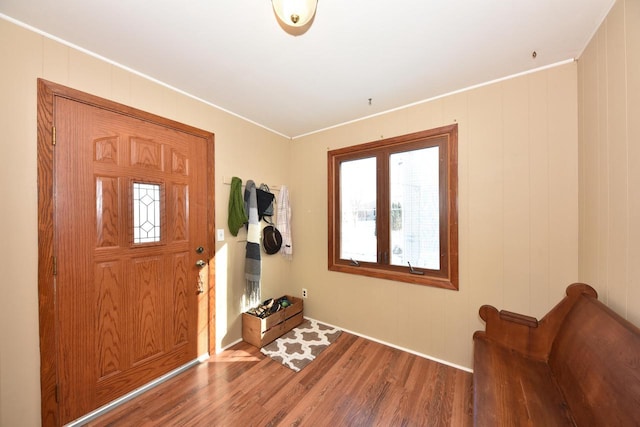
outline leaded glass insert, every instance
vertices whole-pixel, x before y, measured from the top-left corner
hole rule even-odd
[[[157,184],[133,182],[133,221],[134,243],[147,243],[160,241],[160,229],[161,187]]]

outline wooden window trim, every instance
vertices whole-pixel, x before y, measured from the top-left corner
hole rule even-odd
[[[329,151],[328,156],[328,269],[334,271],[454,290],[459,290],[458,247],[458,211],[457,207],[458,167],[457,141],[458,137],[458,125],[454,124],[433,129]],[[440,232],[441,252],[446,254],[439,270],[417,269],[424,275],[412,274],[407,267],[380,263],[383,250],[378,253],[378,262],[358,262],[357,267],[349,260],[340,259],[340,245],[339,166],[342,161],[375,156],[384,156],[394,152],[408,151],[418,146],[423,146],[426,141],[438,142],[441,158],[447,166],[440,176],[440,194],[445,196],[440,199],[440,218],[442,226]],[[388,211],[379,208],[381,203],[379,199],[377,211],[377,226],[378,243],[379,247],[389,248]],[[378,161],[377,178],[379,184],[378,193],[388,195],[388,164]]]

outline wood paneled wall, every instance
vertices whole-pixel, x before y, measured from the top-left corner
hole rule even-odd
[[[640,2],[636,0],[618,0],[579,59],[579,93],[580,245],[579,280],[590,283],[598,290],[601,300],[636,325],[640,325],[640,91]]]
[[[560,300],[567,285],[578,278],[578,158],[577,135],[577,67],[574,62],[563,65],[456,94],[295,140],[292,149],[292,196],[295,251],[290,292],[296,296],[303,286],[310,292],[304,309],[308,315],[361,334],[468,368],[472,365],[472,332],[484,328],[478,316],[479,306],[487,304],[540,317]],[[459,123],[459,198],[460,288],[458,292],[327,271],[327,235],[326,154],[328,150],[455,123]]]
[[[215,162],[216,228],[226,229],[230,185],[223,185],[223,177],[236,176],[277,185],[288,182],[288,159],[290,140],[224,111],[137,74],[46,37],[0,17],[0,124],[3,134],[0,144],[0,193],[2,197],[0,213],[0,368],[0,426],[36,426],[40,424],[40,403],[37,276],[38,254],[36,135],[37,77],[42,78],[197,127],[215,133]],[[241,337],[240,298],[244,291],[244,246],[226,232],[226,240],[209,249],[210,256],[216,255],[217,347],[229,345]],[[289,263],[281,257],[264,257],[264,294],[280,293],[272,290],[287,281]]]
[[[0,86],[4,95],[0,110],[5,142],[0,145],[3,204],[11,208],[0,211],[3,227],[0,333],[1,343],[0,424],[39,424],[39,404],[36,269],[37,254],[35,78],[45,78],[216,132],[216,183],[218,228],[225,228],[228,187],[222,184],[222,176],[239,176],[277,184],[291,183],[295,252],[292,264],[274,257],[266,275],[266,294],[289,293],[297,296],[303,286],[310,291],[304,307],[307,315],[377,339],[470,368],[473,331],[484,328],[476,312],[482,303],[541,317],[559,300],[567,284],[579,278],[595,286],[603,300],[634,323],[640,325],[640,224],[640,198],[634,194],[640,180],[640,3],[636,0],[619,0],[577,64],[568,64],[449,96],[295,140],[291,143],[258,127],[122,69],[0,19]],[[454,123],[459,122],[460,292],[456,292],[327,272],[326,150]],[[220,302],[224,302],[218,326],[228,331],[221,344],[227,344],[240,337],[239,307],[235,304],[242,290],[242,246],[232,241],[218,244]],[[281,167],[257,171],[264,162],[244,157],[245,150],[256,150],[254,158],[272,157]]]

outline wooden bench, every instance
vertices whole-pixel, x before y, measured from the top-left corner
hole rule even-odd
[[[640,329],[618,315],[598,300],[596,291],[588,285],[576,283],[567,288],[566,297],[539,321],[535,318],[505,311],[499,311],[488,305],[480,307],[480,316],[486,323],[486,330],[474,333],[474,363],[473,382],[474,426],[640,426]]]

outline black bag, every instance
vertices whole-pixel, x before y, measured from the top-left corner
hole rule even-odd
[[[271,193],[269,187],[264,183],[259,186],[261,187],[256,189],[257,204],[259,219],[261,220],[265,217],[272,217],[274,214],[274,201],[275,197],[273,193]],[[270,222],[266,218],[265,221]]]

